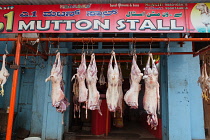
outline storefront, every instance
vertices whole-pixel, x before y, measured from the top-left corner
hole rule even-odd
[[[152,53],[159,70],[160,112],[158,116],[158,123],[157,130],[152,130],[146,123],[147,114],[142,104],[145,91],[145,83],[143,79],[140,81],[141,89],[138,96],[138,109],[132,109],[123,101],[123,128],[132,123],[138,129],[145,129],[155,138],[166,140],[170,140],[205,139],[202,95],[200,87],[197,83],[198,78],[200,75],[200,60],[197,55],[208,51],[209,47],[201,46],[202,50],[198,49],[195,43],[200,42],[209,42],[208,36],[200,38],[194,34],[205,33],[208,35],[209,29],[202,12],[202,5],[208,8],[209,2],[203,5],[195,3],[113,3],[109,4],[73,4],[51,5],[21,5],[1,6],[0,15],[1,45],[4,49],[0,50],[2,55],[8,52],[6,60],[7,64],[6,67],[10,74],[4,86],[4,96],[0,97],[0,107],[2,112],[8,110],[8,114],[7,132],[6,136],[8,140],[20,130],[26,130],[27,136],[35,136],[44,139],[61,139],[66,136],[75,129],[92,130],[92,134],[97,135],[105,134],[108,137],[114,129],[113,124],[119,123],[112,113],[107,112],[106,97],[107,84],[100,86],[97,82],[97,88],[101,95],[102,102],[101,109],[104,115],[99,116],[97,111],[88,110],[87,119],[85,116],[85,109],[81,108],[81,112],[74,117],[74,97],[72,76],[76,73],[81,61],[81,57],[82,53],[86,53],[87,67],[91,59],[90,54],[95,53],[96,62],[98,71],[97,77],[100,78],[101,67],[104,67],[104,75],[106,78],[108,65],[113,50],[116,54],[116,59],[121,65],[123,80],[122,89],[124,96],[131,86],[129,80],[132,64],[133,53],[137,55],[137,64],[143,74],[147,62],[148,54]],[[57,52],[60,52],[63,69],[62,75],[64,83],[64,93],[70,104],[64,113],[59,112],[53,107],[51,98],[52,86],[51,82],[45,82],[45,80],[50,74]],[[3,133],[6,127],[1,127]],[[106,128],[99,130],[99,126]],[[142,124],[142,128],[137,126]]]

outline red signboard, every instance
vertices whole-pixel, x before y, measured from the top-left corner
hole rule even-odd
[[[208,7],[210,7],[210,3],[140,3],[122,3],[116,4],[76,4],[54,5],[0,5],[0,32],[3,33],[37,33],[41,32],[50,33],[76,33],[99,32],[124,32],[153,33],[151,32],[160,33],[196,33],[201,32],[205,33],[210,32],[210,30],[208,27],[210,23],[210,16],[209,12]]]

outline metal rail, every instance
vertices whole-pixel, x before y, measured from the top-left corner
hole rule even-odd
[[[103,42],[181,42],[187,41],[194,42],[205,42],[210,41],[210,38],[151,38],[153,37],[149,38],[94,38],[90,37],[88,38],[39,38],[39,42],[40,41],[50,41],[67,42],[84,42],[88,43]],[[17,38],[0,38],[0,41],[17,41]],[[23,38],[22,36],[21,41],[36,41],[38,38]]]

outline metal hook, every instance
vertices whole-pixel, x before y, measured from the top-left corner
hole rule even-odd
[[[143,65],[142,60],[142,56],[141,54],[140,65]]]
[[[55,52],[57,53],[59,51],[60,45],[59,47],[60,40],[59,36],[58,39],[57,50]]]
[[[93,44],[94,46],[95,42],[93,42],[93,36],[91,39],[92,46],[92,50],[91,53],[93,53]]]
[[[6,55],[9,54],[7,48],[8,44],[8,40],[7,38],[5,49]]]
[[[104,63],[104,54],[103,57],[102,67],[103,69]]]
[[[84,41],[84,37],[83,36],[82,42],[83,44],[82,53],[84,53],[84,43],[85,45]]]
[[[38,54],[40,42],[38,42],[37,47],[36,56]]]
[[[170,55],[170,48],[169,44],[170,42],[170,38],[168,38],[167,49],[168,54],[166,55]]]
[[[27,49],[24,62],[24,65],[26,65],[26,62],[28,58],[28,49]]]
[[[135,36],[135,41],[133,45],[134,45],[134,54],[136,54],[136,38]]]
[[[51,42],[49,37],[48,41],[50,45],[49,48],[48,55],[50,55],[51,51]]]
[[[151,36],[151,42],[149,43],[150,47],[149,54],[151,51],[152,47],[151,46],[153,41]]]
[[[90,39],[84,44],[87,44],[87,55],[88,53],[88,45],[90,41]]]
[[[114,41],[114,36],[112,39],[113,47],[112,51],[116,50],[115,49],[114,46],[115,42]]]

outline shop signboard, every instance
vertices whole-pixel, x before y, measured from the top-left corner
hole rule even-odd
[[[111,32],[156,33],[206,33],[210,32],[210,15],[208,7],[210,7],[210,3],[118,3],[114,4],[73,4],[51,5],[0,5],[0,32],[3,33],[77,33],[100,32]]]

